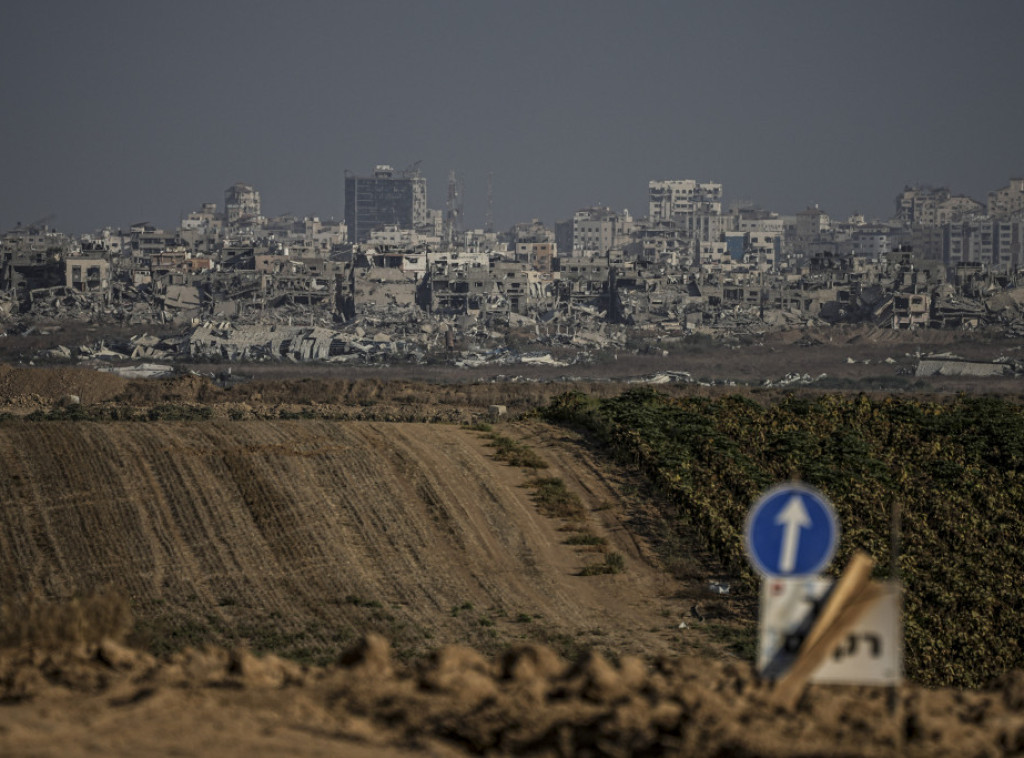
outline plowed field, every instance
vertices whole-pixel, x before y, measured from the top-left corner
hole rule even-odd
[[[208,642],[244,645],[326,663],[347,643],[370,630],[385,634],[403,656],[457,641],[495,650],[510,640],[542,640],[570,651],[592,643],[629,652],[663,652],[679,642],[677,623],[690,606],[672,595],[680,588],[641,558],[642,544],[622,529],[617,483],[580,448],[557,457],[548,476],[563,472],[584,503],[584,516],[570,521],[541,515],[532,499],[526,472],[495,460],[483,434],[451,425],[314,421],[239,421],[120,423],[9,421],[0,425],[0,563],[5,593],[63,598],[110,586],[128,596],[137,620],[137,642],[157,652]],[[625,559],[624,573],[581,577],[580,569],[604,557],[592,547],[565,545],[566,536],[583,530],[605,537]]]

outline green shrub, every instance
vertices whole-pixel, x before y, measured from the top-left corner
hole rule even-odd
[[[1024,667],[1024,616],[1020,593],[1024,577],[1024,405],[1002,398],[960,396],[944,403],[894,397],[875,400],[863,395],[788,395],[777,403],[761,405],[745,397],[669,397],[647,387],[602,400],[574,392],[555,399],[542,413],[549,420],[584,429],[592,441],[645,476],[663,497],[661,521],[674,531],[662,545],[685,545],[691,538],[735,577],[734,593],[752,595],[759,582],[747,560],[743,536],[748,510],[765,490],[796,478],[822,491],[832,501],[841,524],[842,540],[830,572],[837,573],[858,549],[874,558],[879,576],[888,575],[893,509],[900,509],[903,531],[897,569],[904,584],[905,668],[910,678],[930,686],[982,686],[1011,669]]]

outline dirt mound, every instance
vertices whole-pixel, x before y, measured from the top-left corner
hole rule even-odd
[[[9,755],[237,755],[268,754],[307,755],[459,756],[471,754],[561,756],[856,756],[1009,755],[1024,751],[1024,672],[1016,672],[990,691],[967,693],[906,687],[899,691],[896,713],[890,712],[885,689],[811,687],[792,712],[773,706],[770,686],[760,681],[747,665],[684,657],[662,658],[650,665],[628,656],[615,663],[592,651],[571,664],[544,646],[523,645],[490,659],[466,647],[446,646],[414,667],[401,664],[382,637],[369,636],[328,667],[306,667],[271,656],[259,658],[243,650],[190,649],[162,660],[110,641],[54,651],[27,649],[0,651],[0,752]]]
[[[5,364],[0,364],[0,406],[38,405],[55,403],[74,395],[84,404],[97,403],[110,400],[122,392],[127,381],[112,374],[81,368],[70,367],[48,368],[15,367]]]
[[[155,379],[126,381],[116,399],[120,403],[131,406],[167,403],[210,403],[223,402],[223,391],[208,377],[188,374],[166,379]]]

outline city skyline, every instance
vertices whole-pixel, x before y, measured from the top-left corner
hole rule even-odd
[[[449,170],[463,181],[466,226],[481,227],[486,213],[488,175],[493,173],[494,217],[498,229],[537,217],[550,224],[596,203],[644,215],[649,180],[690,178],[723,184],[725,205],[744,201],[788,215],[815,204],[839,219],[858,211],[871,218],[891,218],[896,196],[905,185],[940,185],[978,200],[1024,171],[1024,145],[1016,131],[1024,105],[1014,36],[1024,18],[1024,5],[1011,2],[955,3],[723,3],[713,7],[660,3],[402,3],[180,3],[172,7],[99,1],[85,6],[56,0],[0,10],[5,28],[17,30],[0,49],[3,147],[0,151],[0,230],[55,214],[55,226],[74,234],[147,220],[168,228],[203,202],[219,201],[224,188],[239,180],[260,189],[266,214],[344,218],[344,170],[366,175],[380,162],[402,169],[420,162],[431,208],[444,208]]]

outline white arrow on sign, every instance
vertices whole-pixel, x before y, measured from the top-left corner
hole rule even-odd
[[[800,529],[810,527],[812,522],[799,494],[793,494],[786,506],[776,515],[775,524],[784,526],[779,567],[781,573],[792,572],[796,565],[800,533]]]

